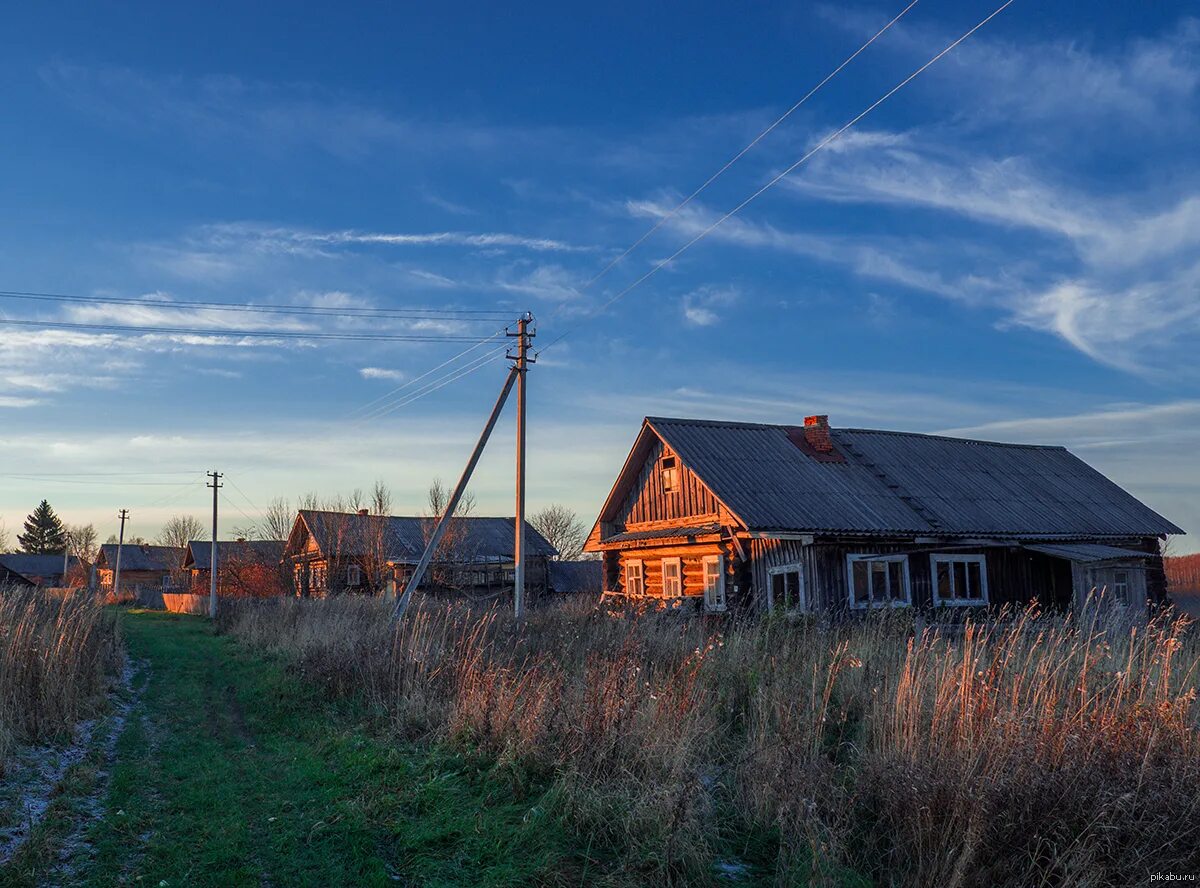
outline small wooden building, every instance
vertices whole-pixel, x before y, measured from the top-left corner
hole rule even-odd
[[[238,539],[217,542],[218,574],[218,594],[227,597],[272,597],[290,593],[290,575],[283,567],[284,541]],[[189,542],[184,552],[182,568],[184,583],[192,593],[207,593],[210,589],[212,545],[209,541],[194,540]]]
[[[1011,444],[890,431],[830,428],[826,416],[810,416],[799,426],[647,417],[585,547],[603,554],[605,593],[718,612],[734,606],[767,611],[847,611],[886,607],[982,607],[1038,601],[1045,606],[1063,608],[1081,604],[1095,588],[1113,605],[1138,611],[1165,596],[1160,540],[1183,531],[1061,447]]]
[[[55,588],[67,585],[68,578],[78,583],[84,573],[83,564],[77,556],[71,556],[65,560],[63,553],[53,554],[8,553],[0,555],[0,585],[7,581],[19,586],[21,580],[30,585],[45,588]]]
[[[375,594],[403,589],[422,554],[436,522],[422,517],[370,515],[365,509],[357,513],[300,510],[285,546],[284,559],[290,570],[295,594],[302,597],[323,597],[331,593],[352,592]],[[515,568],[513,551],[515,518],[467,517],[453,519],[422,585],[437,592],[458,592],[474,596],[500,594],[513,589]],[[547,563],[557,552],[535,529],[526,524],[526,589],[531,598],[547,590]]]
[[[171,586],[173,575],[181,569],[183,550],[175,547],[144,544],[123,544],[121,548],[121,582],[122,590],[132,591],[138,587],[162,589]],[[96,576],[101,591],[112,592],[117,557],[118,543],[102,544],[95,564]]]

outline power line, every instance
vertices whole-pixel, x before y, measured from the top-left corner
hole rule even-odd
[[[825,138],[793,164],[775,176],[744,200],[727,212],[685,244],[605,302],[592,313],[592,318],[601,313],[665,267],[800,166],[859,122],[888,99],[1006,9],[1015,0],[1006,0],[990,14],[916,70],[840,128]],[[538,350],[537,355],[558,343],[581,327],[582,323],[565,331]]]
[[[799,100],[760,133],[697,188],[660,219],[648,230],[581,287],[581,292],[589,289],[683,209],[757,145],[763,139],[777,128],[911,10],[920,0],[913,0],[906,7],[813,87]]]
[[[432,381],[417,391],[391,404],[381,406],[359,420],[360,425],[380,418],[405,407],[462,378],[475,372],[488,364],[500,359],[506,351],[507,347],[501,347],[485,354],[439,378]]]
[[[164,486],[173,487],[178,486],[177,482],[163,481],[114,481],[90,480],[81,478],[33,474],[14,473],[1,475],[18,480],[36,481],[40,483],[77,484],[126,487],[131,486]]]
[[[257,512],[261,513],[264,511],[256,505],[226,473],[225,480],[251,508],[252,509]]]
[[[511,317],[511,313],[498,309],[455,309],[420,307],[415,308],[304,306],[185,300],[163,300],[129,297],[85,296],[27,291],[2,290],[0,297],[79,304],[102,304],[139,306],[164,309],[181,308],[195,308],[218,311],[351,317],[370,319],[437,320],[455,320],[464,323],[504,320]]]
[[[227,493],[221,495],[222,501],[231,506],[248,521],[253,525],[256,523],[256,519],[251,518]]]
[[[452,342],[475,341],[476,337],[467,336],[416,334],[339,333],[251,330],[244,330],[224,328],[195,328],[109,324],[4,319],[0,319],[0,325],[9,325],[55,329],[63,329],[148,334],[277,339],[400,342]]]

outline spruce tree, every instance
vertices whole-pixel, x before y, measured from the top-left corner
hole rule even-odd
[[[24,522],[24,533],[18,535],[18,542],[23,552],[33,554],[58,554],[65,551],[67,544],[66,534],[64,526],[46,500],[43,500]]]

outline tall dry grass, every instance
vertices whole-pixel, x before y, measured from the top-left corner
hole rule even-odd
[[[82,593],[53,598],[40,590],[0,589],[0,775],[6,758],[16,743],[38,741],[66,734],[77,722],[89,715],[103,696],[108,677],[120,652],[115,622],[92,597]]]
[[[398,628],[389,625],[385,608],[372,600],[343,598],[323,601],[276,601],[226,608],[223,625],[248,643],[283,653],[300,673],[335,695],[362,695],[387,711],[404,736],[431,736],[485,750],[511,775],[516,791],[531,777],[550,783],[559,811],[592,847],[616,850],[624,880],[659,884],[706,884],[717,861],[736,871],[739,857],[764,857],[778,884],[854,885],[852,873],[872,884],[914,886],[1068,885],[1123,886],[1146,882],[1150,873],[1200,871],[1200,712],[1195,701],[1200,642],[1181,622],[1108,630],[1030,611],[946,634],[918,630],[909,614],[893,614],[837,626],[782,620],[731,624],[659,615],[616,619],[580,603],[535,611],[518,630],[504,613],[444,605],[418,608]]]

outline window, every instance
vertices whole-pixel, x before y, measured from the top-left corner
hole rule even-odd
[[[856,555],[847,555],[847,570],[849,577],[850,606],[855,608],[908,606],[911,602],[907,555]]]
[[[1113,571],[1113,596],[1119,604],[1126,606],[1130,605],[1130,594],[1129,571],[1118,569]]]
[[[768,610],[798,611],[804,609],[804,597],[803,570],[800,564],[769,568]]]
[[[625,594],[632,596],[643,596],[645,592],[643,574],[643,562],[635,560],[625,562]]]
[[[707,611],[720,612],[726,610],[724,558],[721,554],[703,557],[704,604]]]
[[[348,565],[346,568],[346,585],[353,587],[361,585],[362,581],[362,573],[359,565]]]
[[[663,596],[667,598],[677,598],[682,596],[682,577],[681,560],[677,558],[662,559],[662,588]]]
[[[986,605],[988,600],[985,556],[976,555],[933,554],[931,558],[931,569],[935,605],[963,606]]]
[[[676,491],[678,486],[678,471],[676,458],[673,456],[664,456],[661,460],[662,489],[664,493],[672,493]]]

